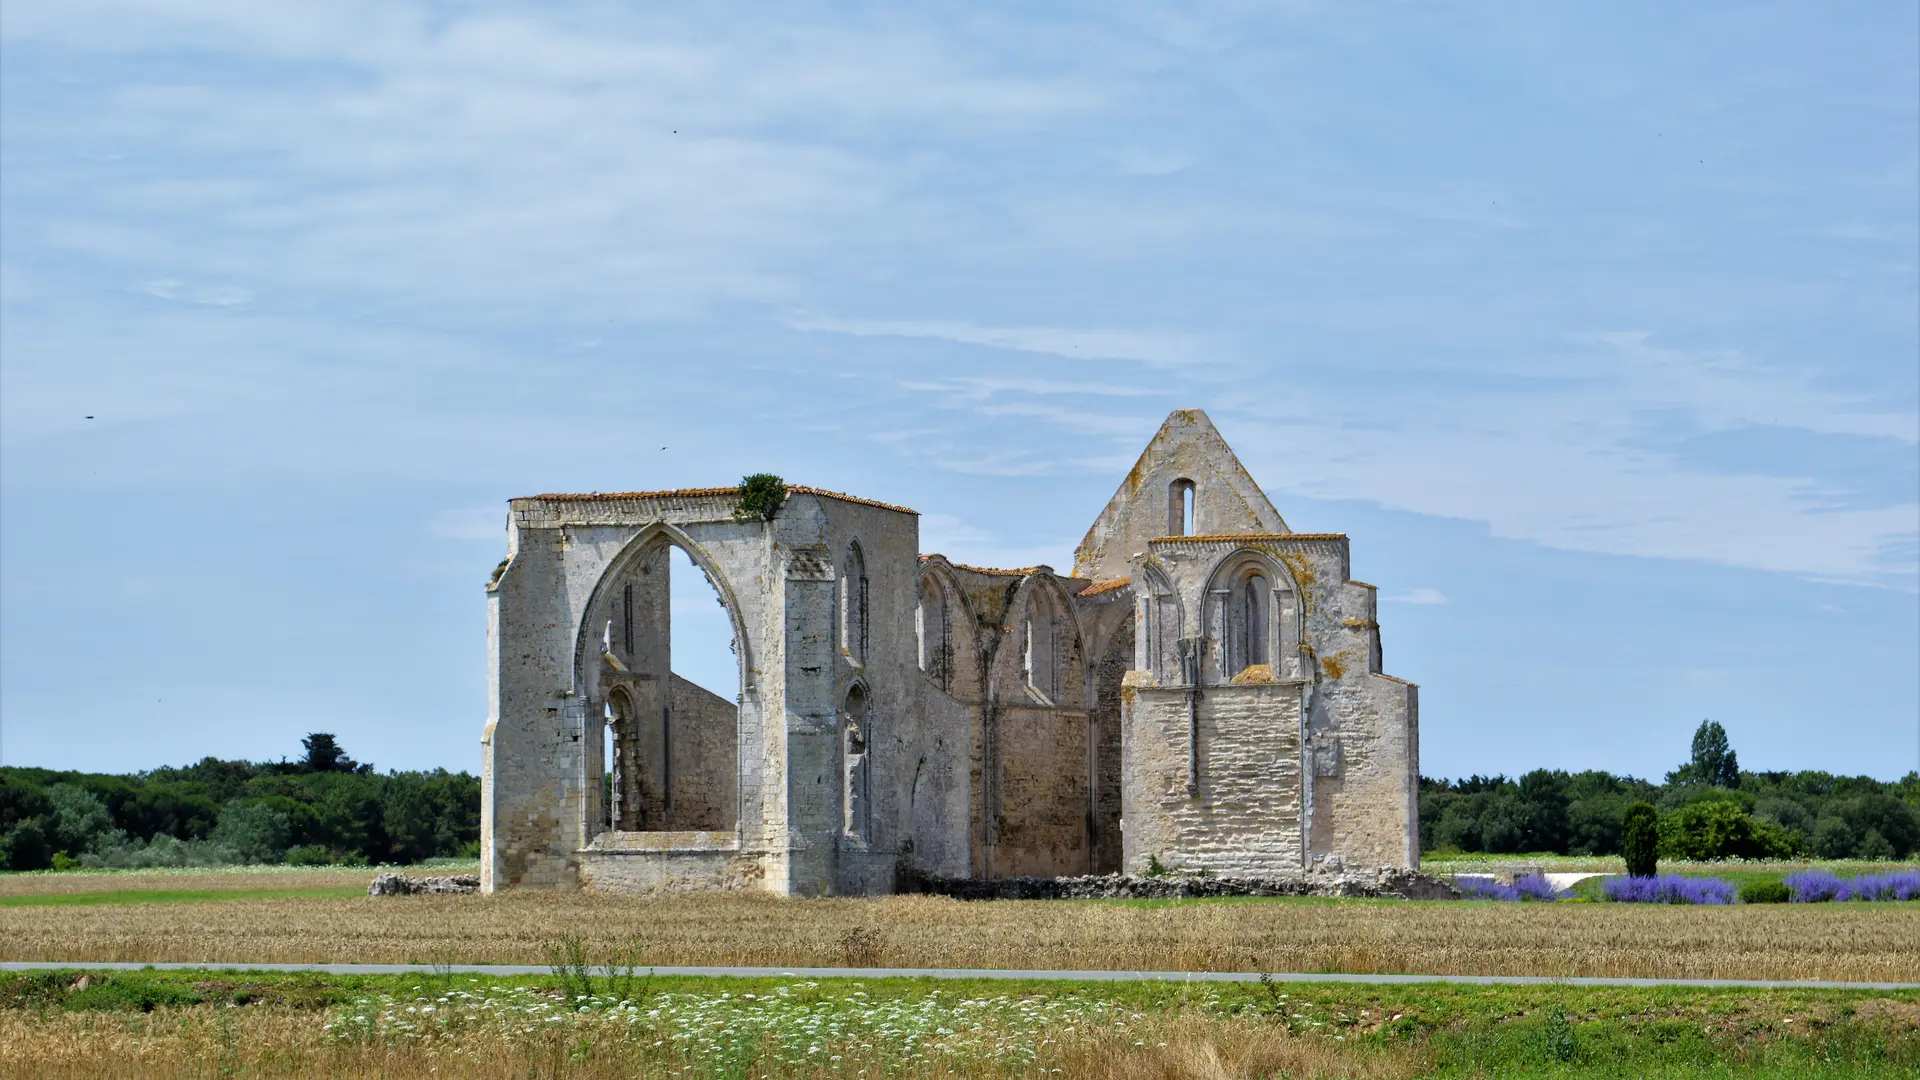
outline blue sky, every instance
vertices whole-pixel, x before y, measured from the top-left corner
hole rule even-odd
[[[504,499],[523,493],[725,484],[756,470],[916,507],[926,548],[978,565],[1070,564],[1072,547],[1170,408],[1205,407],[1295,529],[1351,533],[1356,576],[1381,586],[1387,670],[1422,684],[1423,768],[1431,775],[1590,766],[1655,776],[1680,761],[1701,718],[1721,720],[1746,766],[1900,776],[1920,755],[1920,22],[1914,4],[1384,3],[781,6],[709,4],[661,15],[630,5],[10,1],[0,22],[0,751],[5,762],[121,771],[215,755],[278,758],[319,729],[382,766],[476,768],[485,706],[483,580],[503,551]]]

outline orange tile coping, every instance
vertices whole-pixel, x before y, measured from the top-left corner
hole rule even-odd
[[[710,487],[636,492],[548,493],[532,497],[544,501],[592,501],[637,500],[673,497],[702,497],[731,496],[737,494],[738,487]],[[807,494],[916,515],[917,511],[905,507],[820,488],[790,484],[786,489],[789,494]]]
[[[1088,586],[1080,591],[1077,595],[1084,597],[1098,595],[1130,585],[1130,578],[1122,578],[1107,581],[1097,582]]]
[[[1033,573],[1042,568],[1038,565],[1021,568],[987,568],[953,562],[949,559],[949,564],[956,569],[989,575],[1004,576],[1025,576]]]
[[[1172,535],[1153,538],[1149,543],[1190,542],[1235,542],[1297,540],[1320,541],[1349,539],[1348,534],[1340,533],[1247,533],[1239,534]]]

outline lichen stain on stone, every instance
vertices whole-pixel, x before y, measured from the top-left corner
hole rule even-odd
[[[1322,672],[1330,678],[1337,679],[1344,677],[1347,669],[1343,654],[1337,653],[1319,658]]]
[[[1267,664],[1248,665],[1230,680],[1230,684],[1238,686],[1243,685],[1276,684],[1280,681],[1271,665]]]

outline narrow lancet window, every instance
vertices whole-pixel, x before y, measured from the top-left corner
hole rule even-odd
[[[1196,486],[1191,479],[1178,479],[1169,488],[1169,508],[1168,535],[1186,536],[1197,534],[1196,509]]]
[[[1265,577],[1257,573],[1249,576],[1243,584],[1241,602],[1244,625],[1245,661],[1246,666],[1271,664],[1269,645],[1269,616],[1271,589]]]

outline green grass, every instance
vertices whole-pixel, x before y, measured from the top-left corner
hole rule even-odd
[[[1486,873],[1498,868],[1526,866],[1549,872],[1588,872],[1625,873],[1624,860],[1618,855],[1591,856],[1544,853],[1496,854],[1480,853],[1425,853],[1422,858],[1421,869],[1440,876],[1452,873]],[[1916,861],[1825,860],[1809,857],[1781,860],[1736,860],[1705,862],[1661,860],[1661,870],[1706,875],[1750,872],[1780,874],[1814,868],[1829,870],[1844,878],[1860,874],[1915,869]]]
[[[367,895],[362,887],[331,887],[324,888],[203,890],[155,889],[133,889],[87,892],[53,893],[0,896],[0,908],[21,907],[164,903],[189,903],[257,899],[279,899],[342,898]]]
[[[1532,986],[1291,984],[1067,983],[1038,980],[847,980],[723,979],[656,976],[646,981],[644,993],[740,997],[800,984],[811,999],[844,1002],[857,992],[870,1001],[1038,996],[1113,1003],[1139,1012],[1181,1010],[1259,1018],[1298,1035],[1336,1038],[1357,1047],[1417,1046],[1432,1054],[1438,1076],[1675,1077],[1910,1077],[1920,1073],[1920,992]],[[193,1004],[336,1009],[374,994],[408,999],[488,986],[558,987],[554,978],[452,975],[336,976],[317,973],[205,971],[82,972],[74,969],[0,976],[0,1009],[147,1013]]]

